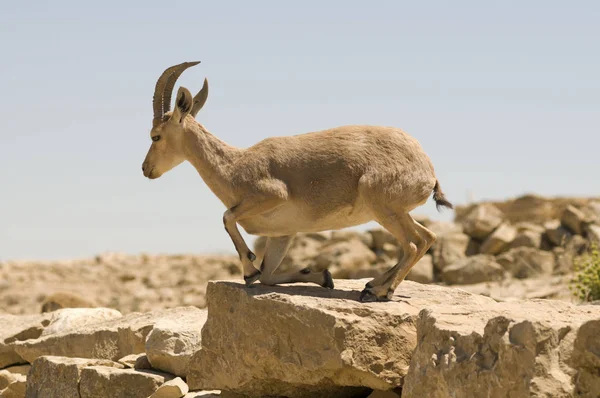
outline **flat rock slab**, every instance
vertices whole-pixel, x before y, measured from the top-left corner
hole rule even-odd
[[[4,314],[0,315],[0,369],[15,364],[30,362],[20,356],[15,349],[15,343],[27,341],[35,339],[53,334],[75,329],[83,325],[110,320],[122,317],[122,314],[118,311],[106,308],[87,308],[83,309],[77,308],[72,308],[59,310],[54,312],[35,315],[14,315]]]
[[[113,320],[80,325],[62,332],[55,333],[32,340],[20,341],[11,344],[15,352],[30,364],[38,357],[47,355],[71,357],[107,359],[114,361],[131,354],[144,353],[147,336],[158,321],[172,319],[179,319],[182,315],[197,312],[197,307],[177,307],[179,308],[142,313],[132,313]]]
[[[116,397],[139,398],[147,398],[153,394],[159,387],[167,381],[171,380],[173,376],[157,372],[147,370],[139,371],[131,369],[116,369],[111,367],[97,366],[85,367],[81,372],[81,377],[79,389],[81,398],[97,398]]]
[[[565,302],[546,300],[533,300],[506,303],[490,303],[479,308],[454,307],[445,305],[431,307],[422,311],[417,322],[418,342],[402,391],[402,397],[489,397],[600,397],[600,306],[576,306]]]
[[[406,281],[398,287],[391,303],[359,303],[359,295],[368,279],[360,280],[336,280],[336,290],[330,290],[307,284],[269,287],[258,284],[249,288],[237,282],[209,282],[207,295],[209,316],[202,333],[202,349],[195,354],[190,362],[187,381],[191,390],[222,390],[253,396],[280,395],[290,397],[329,396],[366,396],[370,389],[388,390],[401,386],[417,342],[416,320],[421,309],[439,305],[456,308],[465,313],[462,322],[469,323],[469,311],[475,312],[480,307],[495,304],[492,299],[458,290]]]
[[[79,382],[82,369],[91,366],[100,366],[118,368],[122,368],[123,365],[107,360],[96,359],[74,358],[51,356],[45,356],[36,359],[33,363],[27,381],[27,398],[79,398]]]

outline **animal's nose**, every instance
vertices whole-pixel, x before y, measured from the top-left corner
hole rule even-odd
[[[146,171],[147,163],[148,162],[143,162],[142,167],[142,171],[144,172]]]

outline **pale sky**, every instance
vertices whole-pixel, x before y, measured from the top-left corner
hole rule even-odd
[[[108,251],[159,253],[233,253],[234,248],[222,225],[223,204],[213,195],[190,164],[185,163],[153,182],[142,177],[141,164],[150,144],[153,88],[162,70],[179,62],[199,60],[203,63],[185,72],[177,83],[197,92],[207,76],[211,95],[197,119],[214,134],[230,144],[245,148],[269,136],[298,134],[352,123],[400,127],[419,140],[433,162],[447,197],[456,204],[466,203],[470,194],[474,200],[508,198],[526,193],[588,196],[600,194],[600,50],[600,1],[321,1],[104,1],[98,2],[70,1],[4,1],[0,3],[0,37],[2,93],[0,100],[0,259],[58,259],[89,256]],[[453,212],[437,213],[432,199],[414,212],[451,221]]]

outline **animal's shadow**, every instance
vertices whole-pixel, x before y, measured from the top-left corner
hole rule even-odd
[[[329,299],[345,300],[359,302],[361,291],[357,290],[328,289],[318,286],[306,284],[288,284],[272,286],[256,283],[248,287],[243,283],[231,281],[222,281],[222,283],[244,290],[250,296],[258,296],[267,295],[273,293],[292,296],[302,296]],[[391,301],[406,301],[402,299],[409,299],[411,297],[395,294]],[[384,301],[371,303],[374,304],[384,304],[387,302]]]

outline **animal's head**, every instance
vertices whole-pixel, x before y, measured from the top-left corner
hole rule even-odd
[[[176,82],[179,77],[186,69],[200,62],[185,62],[166,69],[159,78],[156,84],[153,99],[153,120],[150,135],[152,142],[142,166],[144,176],[154,180],[181,163],[185,160],[183,142],[185,123],[190,123],[205,103],[208,95],[208,83],[206,78],[201,89],[194,98],[188,89],[180,87],[177,93],[174,111],[170,111],[171,96]]]

